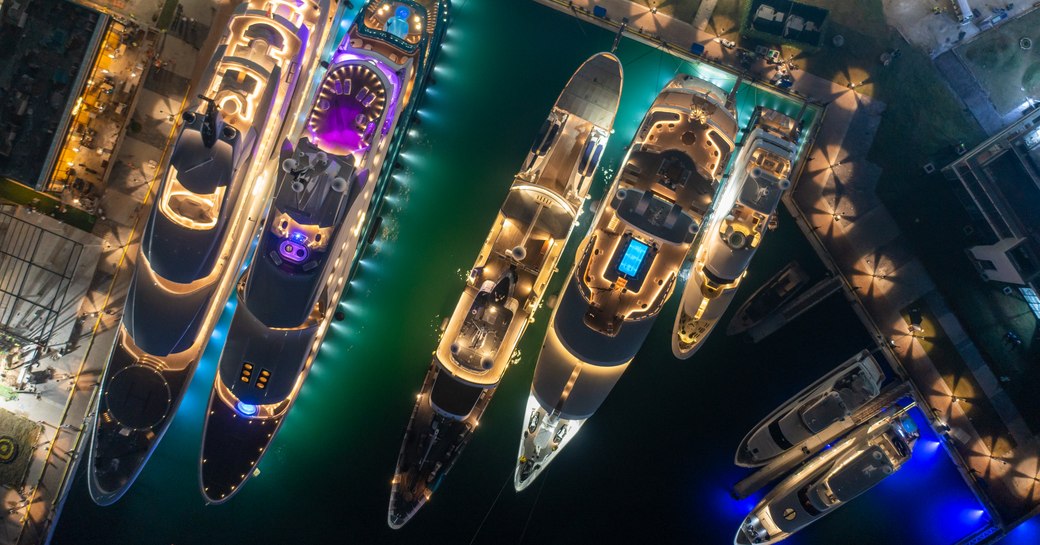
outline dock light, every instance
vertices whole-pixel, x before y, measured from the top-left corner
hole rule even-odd
[[[257,408],[255,405],[249,404],[240,401],[236,403],[236,410],[244,416],[253,416],[257,414]]]

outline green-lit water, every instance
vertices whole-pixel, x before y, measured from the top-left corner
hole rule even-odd
[[[166,437],[133,488],[114,506],[100,509],[89,500],[82,471],[77,478],[55,533],[54,543],[469,543],[477,533],[477,543],[727,543],[754,501],[733,502],[725,489],[746,473],[732,465],[732,453],[743,434],[771,409],[870,342],[841,296],[829,300],[760,345],[747,345],[718,331],[692,361],[679,362],[670,355],[669,336],[677,300],[670,302],[639,356],[598,413],[536,484],[523,494],[513,493],[511,481],[529,383],[549,312],[544,308],[521,344],[522,362],[509,372],[464,455],[427,506],[400,532],[385,525],[390,483],[402,435],[433,350],[441,320],[451,312],[470,267],[533,137],[567,78],[589,55],[610,47],[613,35],[527,0],[456,0],[456,13],[412,137],[407,140],[385,211],[383,235],[366,257],[345,299],[347,319],[334,326],[292,412],[255,478],[228,505],[204,506],[197,477],[202,420],[222,336],[217,334]],[[908,469],[789,542],[951,544],[976,522],[950,523],[972,500],[941,450],[928,464]],[[626,68],[622,104],[602,170],[613,173],[642,116],[658,91],[680,68],[698,73],[728,89],[733,78],[684,63],[626,39],[617,52]],[[789,216],[782,212],[779,229],[768,236],[733,307],[789,260],[798,259],[815,276],[824,271]],[[746,124],[755,100],[794,115],[799,109],[757,90],[741,90],[739,121]],[[956,504],[917,503],[937,495],[955,498]],[[607,181],[602,171],[592,197],[602,194]],[[568,271],[574,252],[570,250],[559,268]],[[571,242],[572,249],[584,231],[580,227]]]

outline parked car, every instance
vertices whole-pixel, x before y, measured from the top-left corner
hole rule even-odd
[[[732,49],[736,47],[736,43],[731,40],[718,37],[713,40],[718,43],[724,47],[728,49]]]
[[[764,46],[755,46],[755,53],[760,56],[769,63],[774,64],[781,62],[781,52],[775,49],[771,49]]]

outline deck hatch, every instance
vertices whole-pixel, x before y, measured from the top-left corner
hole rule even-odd
[[[240,381],[245,383],[249,383],[252,379],[253,368],[254,368],[253,364],[244,361],[240,373]]]

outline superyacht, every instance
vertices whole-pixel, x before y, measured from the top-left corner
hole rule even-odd
[[[591,57],[576,71],[556,101],[513,183],[469,274],[462,295],[439,341],[405,434],[392,483],[387,523],[394,529],[402,527],[423,506],[457,460],[502,379],[527,325],[532,321],[578,217],[611,131],[620,97],[623,76],[620,62],[613,54],[603,53]]]
[[[353,26],[335,52],[295,141],[282,144],[280,158],[281,171],[276,193],[250,265],[237,284],[237,304],[220,358],[206,416],[200,463],[200,484],[206,501],[216,504],[228,501],[254,473],[299,392],[334,315],[353,265],[364,246],[391,164],[431,68],[447,20],[448,0],[370,2],[358,15]]]
[[[171,422],[229,296],[271,187],[262,171],[284,129],[285,116],[293,105],[300,74],[315,63],[331,13],[327,1],[250,0],[237,7],[206,70],[207,78],[198,86],[199,98],[179,116],[176,139],[143,234],[122,319],[103,379],[91,445],[88,489],[95,502],[104,506],[118,500],[134,481]]]
[[[597,410],[639,350],[675,286],[682,265],[712,205],[721,175],[732,152],[737,128],[733,110],[728,107],[726,94],[714,85],[688,75],[678,75],[659,93],[641,124],[618,173],[604,197],[589,233],[577,250],[577,256],[552,315],[539,357],[524,418],[514,484],[516,490],[527,488],[576,434],[584,422]]]
[[[730,304],[767,229],[774,225],[776,210],[783,192],[791,186],[790,178],[797,147],[798,134],[794,120],[771,109],[757,106],[752,118],[749,131],[736,158],[732,174],[723,187],[704,237],[694,251],[694,260],[682,297],[673,330],[672,349],[675,356],[682,359],[690,358],[702,345]]]

